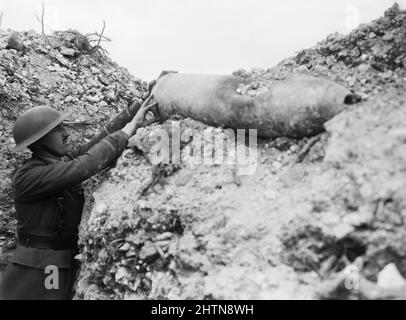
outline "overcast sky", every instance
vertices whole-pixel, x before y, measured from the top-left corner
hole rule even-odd
[[[93,32],[101,29],[103,20],[107,21],[105,35],[113,39],[111,43],[104,43],[112,58],[126,68],[136,76],[148,81],[156,77],[162,69],[172,69],[185,72],[228,74],[239,68],[270,67],[301,49],[310,47],[330,33],[334,32],[347,33],[358,24],[368,22],[381,16],[386,8],[393,4],[394,0],[198,0],[44,0],[46,9],[45,22],[54,30],[75,29],[83,33]],[[4,13],[1,25],[2,29],[28,30],[32,29],[40,31],[40,25],[34,16],[41,13],[41,0],[0,0],[0,12]],[[406,9],[406,0],[398,0],[400,7]]]

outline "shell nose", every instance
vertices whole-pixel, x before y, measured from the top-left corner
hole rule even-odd
[[[344,99],[344,103],[348,105],[356,104],[362,100],[361,96],[358,95],[354,93],[353,93],[346,95]]]
[[[68,137],[69,139],[70,134],[68,130],[66,128],[63,133],[63,140],[66,141],[67,141]]]

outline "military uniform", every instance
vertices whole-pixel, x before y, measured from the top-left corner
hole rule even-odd
[[[127,146],[129,137],[126,133],[120,130],[110,134],[108,133],[120,127],[133,117],[139,107],[139,103],[134,110],[127,109],[107,125],[104,131],[77,150],[70,153],[62,159],[44,150],[39,153],[34,153],[31,159],[17,169],[13,176],[12,185],[18,223],[17,227],[18,245],[11,261],[4,272],[2,281],[0,285],[0,299],[72,299],[72,289],[77,269],[73,258],[77,253],[78,227],[80,223],[84,201],[83,189],[81,183],[102,169],[112,165]],[[51,275],[44,272],[47,266],[57,266],[59,280],[58,289],[47,289],[45,285],[46,278]]]

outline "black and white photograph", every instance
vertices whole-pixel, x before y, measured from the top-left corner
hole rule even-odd
[[[406,300],[406,0],[138,0],[0,0],[0,300],[132,300],[148,304],[145,319],[181,318],[218,315],[254,317],[262,300]]]

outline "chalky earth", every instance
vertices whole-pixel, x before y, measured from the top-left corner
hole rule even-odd
[[[293,73],[323,77],[337,82],[357,94],[362,99],[359,103],[347,105],[343,111],[324,124],[325,131],[315,136],[297,139],[283,137],[258,140],[256,171],[251,175],[239,175],[239,167],[234,164],[199,164],[190,154],[194,142],[201,140],[208,147],[214,142],[203,135],[204,131],[222,139],[228,134],[226,129],[207,125],[194,119],[172,116],[161,124],[154,124],[138,131],[114,168],[94,178],[88,186],[95,200],[88,202],[81,227],[80,244],[82,265],[76,286],[76,299],[376,299],[405,298],[406,254],[405,218],[406,214],[406,13],[394,4],[380,19],[359,27],[346,36],[335,34],[269,69],[237,70],[232,74],[245,80],[235,93],[254,97],[268,90],[272,83],[283,79]],[[81,141],[96,132],[97,126],[146,90],[146,84],[111,62],[104,52],[86,54],[71,41],[69,47],[80,53],[64,57],[60,48],[47,44],[50,39],[66,39],[72,33],[60,33],[46,38],[30,33],[20,35],[29,51],[18,51],[1,45],[10,33],[1,31],[0,40],[0,68],[2,124],[1,147],[2,188],[0,238],[4,264],[14,243],[14,222],[9,188],[12,169],[21,159],[12,154],[11,126],[16,116],[39,101],[73,113],[78,120],[91,123],[74,125],[76,141]],[[174,141],[173,128],[180,128],[180,164],[155,163],[151,157],[154,138],[164,129]],[[358,289],[347,285],[348,267],[357,270]],[[58,79],[46,86],[30,84],[37,73],[39,82]],[[53,53],[70,63],[65,67],[51,57]],[[110,85],[119,93],[116,100],[109,100]],[[69,84],[81,85],[83,91],[63,88]],[[67,69],[59,72],[48,70],[49,66]],[[110,80],[106,85],[98,78],[99,74]],[[100,83],[96,87],[89,83],[89,78]],[[220,150],[206,149],[210,156]],[[39,76],[44,69],[52,76]],[[193,139],[189,139],[189,131],[194,131]],[[67,74],[76,76],[74,82]]]

